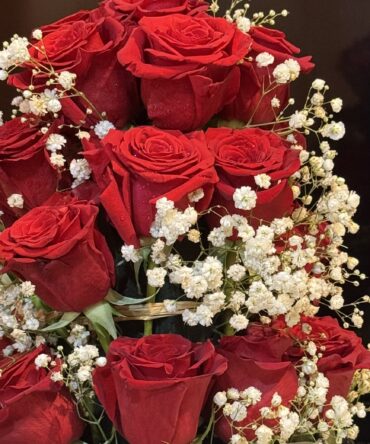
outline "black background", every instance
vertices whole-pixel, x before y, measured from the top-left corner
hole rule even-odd
[[[277,27],[286,32],[290,41],[300,47],[304,55],[312,54],[317,67],[309,78],[299,80],[294,96],[303,100],[310,82],[317,77],[323,78],[329,83],[333,97],[340,96],[344,101],[344,110],[339,118],[346,123],[347,135],[336,147],[340,154],[336,161],[336,173],[346,178],[351,188],[357,191],[362,197],[362,202],[356,221],[361,224],[361,232],[347,239],[350,254],[359,258],[363,272],[370,275],[370,209],[370,36],[370,0],[253,0],[252,11],[261,11],[288,9],[291,14],[286,18],[279,19]],[[22,35],[29,35],[31,30],[81,9],[89,9],[97,6],[97,0],[1,0],[0,41],[6,40],[15,33]],[[10,101],[17,93],[4,84],[0,84],[0,108],[9,117]],[[365,282],[358,290],[353,287],[347,288],[347,296],[351,298],[357,296],[370,293],[369,280]],[[370,442],[370,419],[362,423],[361,442]],[[370,342],[370,309],[367,308],[367,321],[361,333],[366,343]]]

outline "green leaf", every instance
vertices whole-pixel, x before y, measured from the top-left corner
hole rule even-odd
[[[112,304],[119,306],[123,306],[139,304],[144,303],[148,301],[154,297],[152,296],[151,296],[143,298],[133,298],[121,295],[119,293],[112,289],[110,289],[105,299]]]
[[[245,122],[238,120],[234,119],[232,120],[219,120],[217,126],[220,127],[225,127],[234,129],[238,129],[245,128],[246,124]]]
[[[77,318],[80,314],[81,313],[73,312],[67,312],[62,315],[62,316],[57,322],[42,329],[41,331],[44,332],[54,331],[63,328],[67,326]]]
[[[109,303],[105,301],[101,301],[101,302],[85,309],[84,312],[85,316],[90,320],[95,327],[99,326],[104,328],[114,340],[117,338],[117,332],[115,324],[113,317],[113,312],[112,308]]]
[[[33,304],[36,309],[47,311],[51,311],[51,308],[42,301],[37,295],[33,295],[31,298]]]

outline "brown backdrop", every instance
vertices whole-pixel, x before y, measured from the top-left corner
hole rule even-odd
[[[347,124],[347,137],[337,145],[340,155],[337,161],[337,173],[346,177],[351,187],[362,195],[362,203],[357,220],[363,226],[359,235],[348,239],[348,245],[351,249],[351,253],[361,259],[362,269],[365,273],[370,274],[370,224],[369,220],[370,194],[370,18],[370,0],[285,0],[277,2],[276,0],[254,0],[252,3],[254,10],[264,10],[286,8],[292,13],[288,18],[279,20],[278,27],[286,31],[290,40],[302,48],[303,54],[312,54],[317,65],[316,69],[310,80],[314,77],[324,78],[331,86],[332,94],[343,98],[346,105],[341,117]],[[80,9],[88,9],[97,6],[97,0],[1,0],[0,37],[1,41],[7,39],[13,34],[28,35],[32,29],[60,18]],[[14,91],[7,88],[4,84],[0,84],[0,109],[9,112],[9,101],[15,95]],[[347,288],[347,294],[354,296],[369,293],[369,283],[365,282],[361,289]],[[363,333],[365,341],[370,342],[370,310],[368,309],[367,323]],[[299,83],[300,87],[296,95],[302,98],[310,81],[306,79]],[[370,443],[370,425],[363,425],[362,440]]]

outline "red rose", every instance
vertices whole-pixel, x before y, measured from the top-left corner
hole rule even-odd
[[[259,225],[260,221],[269,221],[290,214],[293,209],[293,194],[288,181],[289,177],[300,168],[299,152],[291,148],[289,143],[273,133],[259,129],[247,129],[235,130],[227,128],[211,128],[205,133],[209,147],[214,153],[216,158],[215,165],[220,180],[216,187],[212,204],[226,207],[230,214],[250,215],[252,225]],[[257,206],[250,212],[236,209],[233,199],[233,195],[236,189],[247,185],[257,192]],[[255,176],[266,173],[271,179],[271,186],[267,189],[258,188],[255,182]]]
[[[106,0],[102,3],[101,8],[105,14],[111,15],[121,21],[126,20],[132,20],[137,21],[146,16],[162,16],[172,14],[178,14],[195,15],[205,11],[208,9],[208,3],[202,0]]]
[[[270,328],[259,325],[250,325],[245,336],[223,337],[217,350],[228,360],[228,370],[222,375],[216,378],[215,392],[235,388],[243,390],[253,386],[262,392],[262,399],[256,405],[248,407],[248,415],[246,419],[236,424],[240,428],[260,418],[260,408],[271,406],[271,400],[276,391],[282,398],[282,404],[287,405],[296,395],[298,387],[298,377],[294,365],[290,362],[284,362],[284,354],[292,345],[292,341],[289,337]],[[221,416],[216,425],[216,433],[224,442],[228,442],[234,432],[226,418]],[[246,437],[249,441],[255,438],[252,431],[246,431]]]
[[[265,123],[275,121],[275,112],[271,105],[271,100],[275,97],[280,100],[280,106],[279,111],[285,108],[288,102],[289,96],[289,85],[287,84],[276,86],[271,91],[263,96],[263,91],[271,90],[271,74],[275,66],[289,59],[294,59],[300,64],[301,72],[305,74],[309,73],[314,67],[310,56],[299,58],[296,56],[300,51],[300,49],[288,42],[284,33],[278,30],[266,28],[262,26],[252,26],[249,33],[252,39],[251,51],[249,55],[254,59],[260,53],[266,52],[274,56],[274,63],[267,68],[265,67],[260,68],[255,61],[245,61],[241,68],[241,73],[240,90],[234,102],[225,108],[223,113],[223,117],[229,119],[236,119],[247,122],[250,120],[255,123]]]
[[[286,333],[299,341],[313,341],[318,347],[323,356],[318,360],[318,370],[323,373],[328,378],[330,383],[327,397],[328,403],[335,394],[347,398],[355,371],[359,369],[370,369],[370,353],[363,345],[361,339],[354,332],[341,328],[337,320],[331,317],[327,316],[325,317],[302,317],[301,322],[294,327],[286,330]],[[297,347],[292,347],[286,354],[287,359],[294,361],[301,358],[301,350]]]
[[[104,238],[95,228],[95,222],[99,208],[92,205],[83,203],[74,203],[70,205],[50,206],[44,206],[33,209],[0,234],[0,258],[5,259],[5,267],[2,272],[12,271],[23,279],[32,281],[35,286],[38,296],[54,309],[61,311],[73,311],[77,312],[104,299],[114,279],[114,266],[113,259]]]
[[[138,127],[125,131],[111,130],[103,140],[101,146],[90,141],[84,141],[85,155],[93,171],[94,177],[101,190],[101,201],[118,232],[127,244],[139,246],[139,238],[148,236],[156,214],[155,203],[159,198],[165,197],[175,202],[177,208],[186,208],[189,203],[189,194],[200,188],[204,190],[204,197],[195,205],[200,212],[208,207],[213,193],[214,185],[217,181],[217,176],[213,166],[214,160],[207,147],[203,132],[196,132],[185,135],[178,131],[165,131],[150,127]]]
[[[227,361],[215,352],[214,346],[209,342],[201,344],[194,344],[179,335],[153,335],[140,339],[120,338],[112,342],[109,350],[107,367],[96,369],[93,377],[96,393],[105,410],[119,432],[132,444],[158,444],[164,442],[175,444],[189,444],[196,437],[198,422],[213,376],[222,374],[227,368]]]
[[[212,18],[205,14],[195,17],[175,14],[163,17],[145,17],[139,21],[140,26],[134,30],[127,43],[118,55],[118,59],[135,76],[141,79],[141,95],[149,116],[155,125],[162,128],[190,131],[201,127],[205,124],[227,104],[235,98],[239,90],[240,71],[238,63],[243,60],[250,48],[250,37],[240,31],[233,25],[221,18]]]
[[[0,401],[1,405],[0,414],[0,439],[2,443],[22,444],[26,442],[30,444],[69,444],[80,438],[84,428],[84,423],[80,420],[73,401],[65,387],[61,383],[56,383],[51,380],[49,371],[43,368],[37,369],[34,362],[37,355],[48,352],[43,345],[38,348],[25,354],[18,354],[0,360],[1,377],[0,382]],[[54,367],[54,371],[58,371],[58,367]]]
[[[124,45],[131,30],[130,26],[120,23],[112,17],[98,17],[96,10],[89,13],[83,11],[55,23],[42,28],[44,37],[41,42],[36,42],[30,50],[31,56],[39,62],[47,66],[51,65],[56,72],[68,71],[77,74],[76,88],[85,95],[101,114],[105,110],[108,119],[118,125],[123,125],[133,118],[137,112],[139,99],[135,79],[117,62],[117,52]],[[45,74],[32,76],[32,67],[27,68],[18,74],[10,76],[9,83],[17,88],[26,89],[31,84],[31,76],[33,84],[41,89],[49,78]],[[91,106],[79,98],[65,98],[63,102],[63,114],[73,122],[77,124],[86,117],[86,107]],[[44,44],[46,55],[37,48]]]
[[[4,222],[8,225],[28,210],[41,204],[56,191],[59,177],[58,171],[51,165],[49,153],[46,149],[46,142],[52,130],[48,134],[43,135],[38,128],[32,126],[28,123],[22,123],[20,119],[16,118],[0,126],[0,208],[5,214]],[[21,194],[24,200],[23,208],[10,208],[7,202],[8,197],[13,194]]]

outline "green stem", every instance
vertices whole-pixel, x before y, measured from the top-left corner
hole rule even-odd
[[[153,334],[153,320],[146,320],[148,321],[144,321],[144,336],[148,336]],[[146,303],[151,303],[155,302],[156,288],[151,286],[148,283],[147,287],[146,294],[147,297],[151,297],[150,301]],[[148,269],[153,269],[155,265],[149,256],[148,261]]]
[[[193,442],[193,444],[202,444],[209,434],[214,424],[215,416],[215,410],[213,407],[212,412],[212,413],[208,424],[206,429],[202,435]]]
[[[93,412],[93,408],[90,404],[89,400],[84,399],[83,404],[84,407],[86,411],[88,418],[94,423],[90,423],[91,432],[93,441],[94,444],[101,444],[103,438],[103,442],[107,442],[108,440],[106,435],[99,422],[96,418]]]
[[[225,270],[226,270],[232,265],[236,263],[237,256],[236,255],[235,251],[231,251],[227,253],[225,260]],[[224,335],[227,336],[232,336],[235,334],[235,330],[233,328],[230,324],[229,321],[232,315],[231,313],[226,313],[226,324],[224,330]],[[227,299],[229,299],[232,293],[233,288],[231,284],[227,282],[225,292]]]
[[[230,316],[228,316],[227,319],[227,323],[224,330],[224,335],[227,336],[233,336],[235,335],[235,331],[234,329],[229,323]]]
[[[111,339],[110,334],[104,331],[103,333],[102,329],[96,329],[96,333],[99,341],[105,353],[107,353],[111,342]]]

